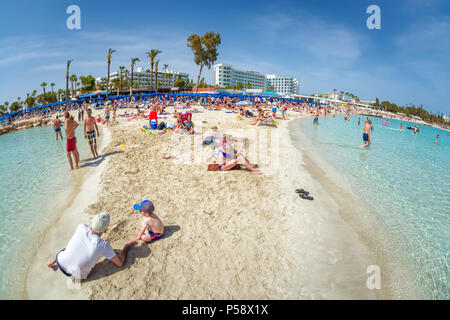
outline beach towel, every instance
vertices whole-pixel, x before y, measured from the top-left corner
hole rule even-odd
[[[223,171],[219,169],[219,164],[208,164],[207,172],[208,171]],[[233,170],[240,170],[241,168],[241,167],[238,163],[236,166],[226,171]]]

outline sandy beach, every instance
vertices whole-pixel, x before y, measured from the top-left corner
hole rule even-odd
[[[123,118],[106,130],[111,137],[104,138],[102,154],[108,154],[105,161],[87,173],[77,195],[56,224],[50,228],[30,269],[27,284],[28,298],[35,299],[317,299],[375,299],[392,295],[386,290],[376,293],[366,288],[367,266],[379,263],[357,232],[341,217],[342,205],[329,195],[311,166],[294,147],[289,135],[288,120],[277,120],[277,126],[249,126],[249,120],[236,120],[236,114],[228,114],[221,111],[201,111],[192,113],[197,135],[183,135],[173,133],[148,135],[139,129],[148,122],[142,119],[128,121]],[[110,261],[99,261],[86,280],[74,289],[60,271],[55,272],[45,267],[45,262],[66,245],[78,223],[89,223],[91,215],[106,210],[111,214],[112,220],[107,233],[103,236],[117,251],[137,234],[142,217],[133,211],[133,205],[145,199],[153,200],[157,214],[165,224],[165,237],[150,244],[139,242],[137,246],[131,248],[125,266],[117,269]],[[212,151],[209,147],[202,149],[201,143],[209,128],[217,124],[219,132],[249,137],[249,144],[245,150],[251,162],[258,163],[263,175],[255,175],[246,170],[222,172],[207,172],[207,161]],[[314,201],[301,200],[294,190],[301,187],[313,192]],[[294,119],[304,115],[293,112],[287,118]]]

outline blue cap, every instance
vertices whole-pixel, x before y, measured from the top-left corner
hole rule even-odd
[[[145,200],[140,203],[134,205],[134,210],[141,210],[146,212],[151,213],[154,211],[154,206],[152,202],[148,200]]]

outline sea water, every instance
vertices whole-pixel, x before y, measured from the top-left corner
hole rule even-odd
[[[0,271],[0,299],[15,299],[23,297],[26,271],[37,247],[39,239],[43,231],[59,215],[55,210],[55,202],[60,202],[64,199],[63,195],[70,192],[75,173],[70,172],[66,152],[66,140],[56,140],[55,133],[51,126],[28,129],[0,136]],[[78,141],[77,145],[81,159],[91,156],[87,143],[80,143],[81,129],[77,128]]]
[[[302,120],[295,124],[300,130],[302,143],[305,150],[317,153],[330,166],[340,172],[353,191],[370,207],[377,220],[381,221],[396,250],[401,253],[406,266],[413,277],[408,281],[413,281],[419,298],[428,299],[449,299],[450,285],[449,251],[450,237],[450,132],[418,124],[420,131],[416,134],[406,128],[415,124],[389,119],[386,126],[382,125],[385,119],[370,117],[374,127],[370,134],[372,145],[363,149],[359,147],[363,144],[362,133],[365,117],[351,116],[349,121],[345,121],[343,115],[320,117],[318,126],[312,125],[312,119]],[[439,132],[439,137],[437,145],[434,140]],[[358,117],[362,121],[358,127]],[[403,122],[403,130],[399,129]]]

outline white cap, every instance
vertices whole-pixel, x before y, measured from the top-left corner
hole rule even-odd
[[[110,216],[108,212],[102,212],[102,213],[95,215],[92,219],[91,223],[91,227],[95,232],[99,233],[103,233],[106,229],[108,226],[110,222]]]

